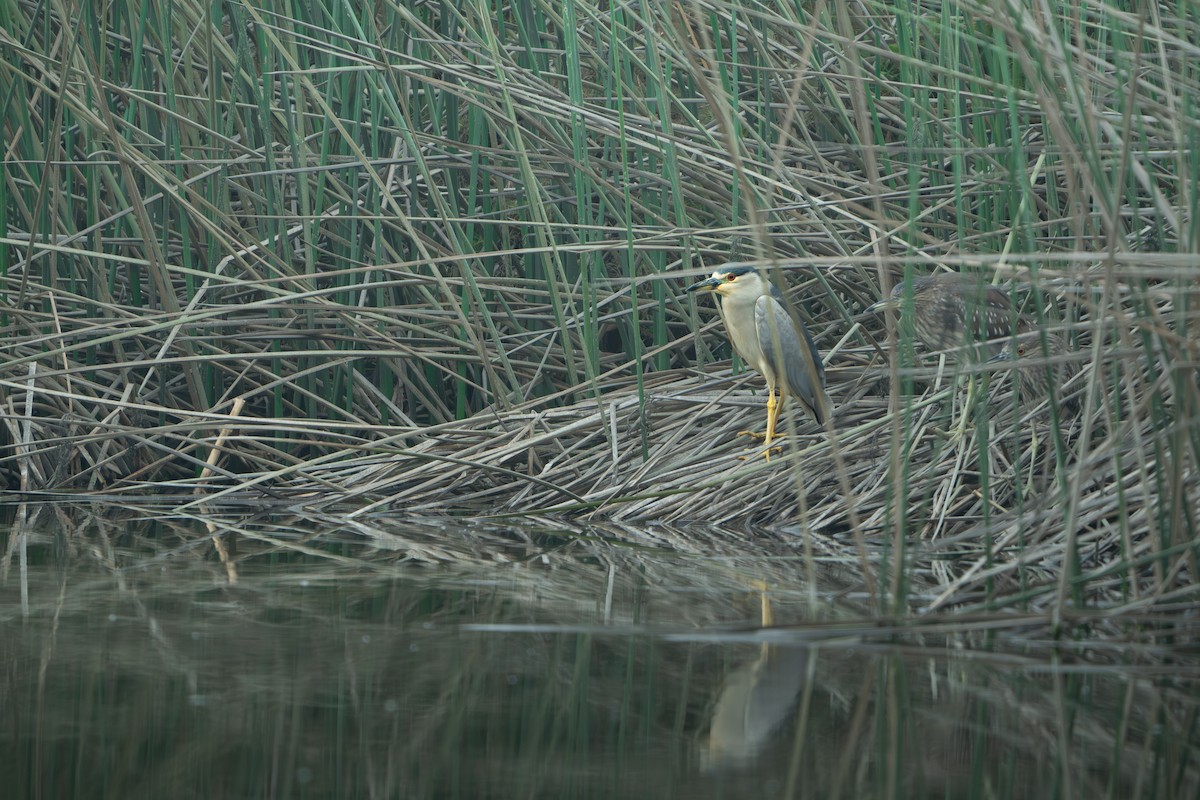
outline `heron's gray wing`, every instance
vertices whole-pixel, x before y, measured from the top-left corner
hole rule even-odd
[[[810,334],[801,322],[790,314],[780,300],[764,294],[758,298],[755,307],[755,316],[758,335],[766,361],[779,373],[782,364],[782,373],[786,377],[788,393],[803,403],[820,423],[824,422],[827,406],[824,371],[820,355]]]

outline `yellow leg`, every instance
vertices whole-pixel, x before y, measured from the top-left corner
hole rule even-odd
[[[739,431],[738,436],[744,435],[763,440],[765,447],[763,454],[768,462],[772,451],[782,451],[780,447],[772,447],[771,442],[776,439],[776,432],[777,422],[783,403],[783,397],[777,397],[776,392],[769,389],[767,405],[767,427],[765,433],[760,433],[748,431]],[[751,457],[738,457],[742,460],[747,460]]]
[[[1038,460],[1039,438],[1037,428],[1036,420],[1031,422],[1030,429],[1030,441],[1029,450],[1030,454],[1029,463],[1029,472],[1025,490],[1027,493],[1034,491],[1034,484],[1036,476],[1036,467]]]
[[[781,403],[777,398],[775,392],[771,391],[768,398],[767,405],[767,426],[764,444],[768,449],[768,461],[769,459],[769,449],[771,443],[775,437],[775,429]]]
[[[977,382],[975,376],[972,375],[967,377],[967,393],[958,423],[951,435],[951,441],[957,442],[962,440],[965,436],[968,423],[968,417],[973,415],[973,407],[975,400]]]
[[[773,625],[773,615],[768,594],[768,586],[765,581],[756,579],[750,582],[752,587],[760,593],[760,611],[761,627],[767,627]]]
[[[767,583],[763,580],[753,580],[750,585],[760,593],[760,627],[765,628],[769,627],[773,625],[773,615],[770,602]],[[761,657],[766,657],[769,652],[769,645],[765,643],[761,645]]]

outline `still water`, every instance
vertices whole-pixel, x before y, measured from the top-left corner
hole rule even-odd
[[[24,507],[3,533],[0,713],[0,796],[8,798],[945,798],[1193,798],[1199,787],[1196,653],[1164,643],[1149,656],[1105,642],[1053,643],[1031,626],[975,627],[965,634],[952,623],[890,628],[864,614],[861,584],[843,564],[810,569],[794,544],[770,536],[752,545],[745,533],[555,527],[552,523],[497,525],[460,520],[300,519],[229,511],[204,515]]]

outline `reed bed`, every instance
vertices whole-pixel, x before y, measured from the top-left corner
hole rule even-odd
[[[1200,444],[1197,328],[1200,300],[1196,22],[1183,7],[1129,3],[949,3],[765,6],[750,3],[544,4],[523,0],[508,6],[416,4],[367,6],[163,4],[92,8],[14,3],[3,12],[5,175],[0,190],[1,478],[23,493],[196,494],[193,503],[251,499],[317,513],[549,514],[620,523],[709,523],[792,531],[805,552],[919,554],[949,601],[1022,604],[1109,597],[1135,607],[1194,598]],[[754,260],[778,270],[825,357],[836,418],[826,429],[791,414],[783,456],[755,461],[737,431],[763,425],[761,384],[731,357],[711,306],[681,294],[686,283],[727,260]],[[1073,376],[1039,408],[1014,396],[1012,370],[930,355],[862,310],[902,277],[938,269],[977,273],[1008,285],[1022,314],[1066,338]],[[871,589],[879,598],[904,588],[900,569]]]

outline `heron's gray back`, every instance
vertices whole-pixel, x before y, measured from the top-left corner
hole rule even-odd
[[[765,360],[773,370],[782,363],[787,392],[808,406],[819,423],[824,421],[824,394],[825,378],[821,358],[814,341],[805,327],[791,316],[779,300],[774,297],[763,295],[756,301],[755,314],[758,336]]]

